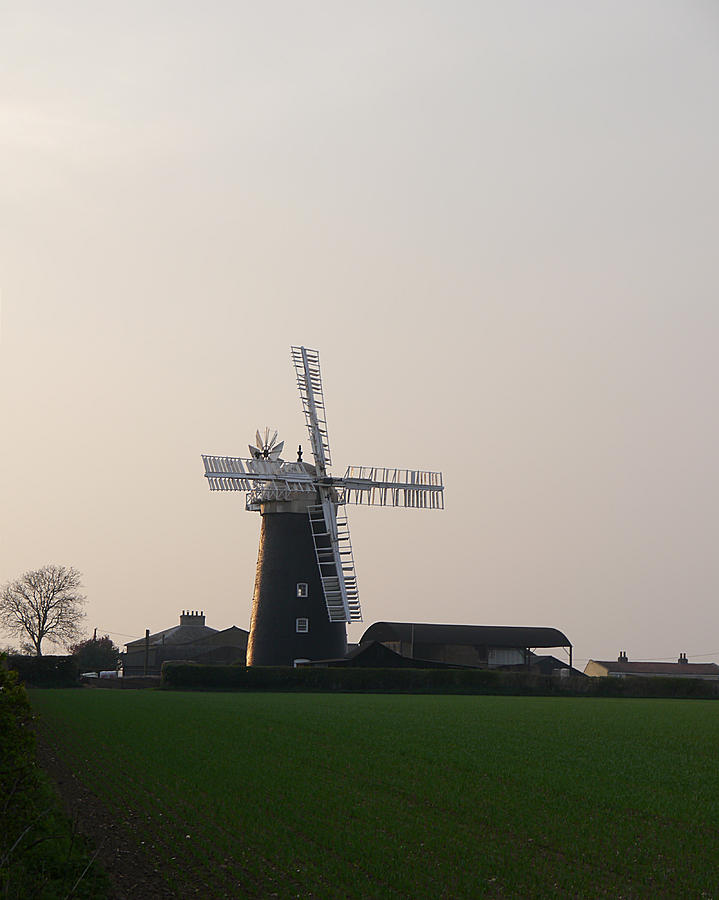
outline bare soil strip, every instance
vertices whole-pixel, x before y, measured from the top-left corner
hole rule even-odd
[[[171,889],[140,844],[130,817],[121,821],[110,812],[96,795],[86,787],[61,757],[50,736],[42,729],[36,729],[38,764],[48,775],[58,790],[66,813],[75,824],[77,829],[98,851],[98,857],[113,886],[113,894],[106,900],[177,900],[178,895]],[[188,885],[187,891],[183,891],[183,896],[193,896],[192,886]]]

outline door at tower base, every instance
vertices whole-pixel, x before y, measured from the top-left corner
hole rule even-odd
[[[247,652],[247,666],[292,666],[297,659],[324,659],[342,657],[347,652],[346,624],[329,621],[309,520],[307,512],[263,511],[257,567]]]

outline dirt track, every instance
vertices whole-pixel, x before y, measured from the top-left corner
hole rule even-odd
[[[37,732],[37,757],[39,765],[49,776],[57,788],[67,814],[75,824],[77,829],[98,852],[98,856],[113,886],[113,892],[106,900],[170,900],[179,896],[170,888],[140,844],[131,820],[121,820],[111,814],[96,795],[83,785],[67,764],[60,758],[48,735]],[[189,883],[183,890],[182,897],[190,897],[201,892]]]

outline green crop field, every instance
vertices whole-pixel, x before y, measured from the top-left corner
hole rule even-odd
[[[90,690],[31,691],[33,707],[83,781],[97,793],[181,896],[189,878],[204,897],[428,898],[527,897],[719,897],[719,702],[701,701],[469,696],[145,692]]]

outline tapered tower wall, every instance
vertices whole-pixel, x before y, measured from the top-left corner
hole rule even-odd
[[[295,659],[322,659],[343,657],[347,652],[346,624],[329,622],[307,510],[297,511],[297,504],[273,503],[263,508],[261,516],[261,532],[247,652],[247,664],[253,666],[292,666]],[[297,619],[307,619],[307,633],[297,632]],[[298,585],[307,585],[307,597],[298,596]]]

